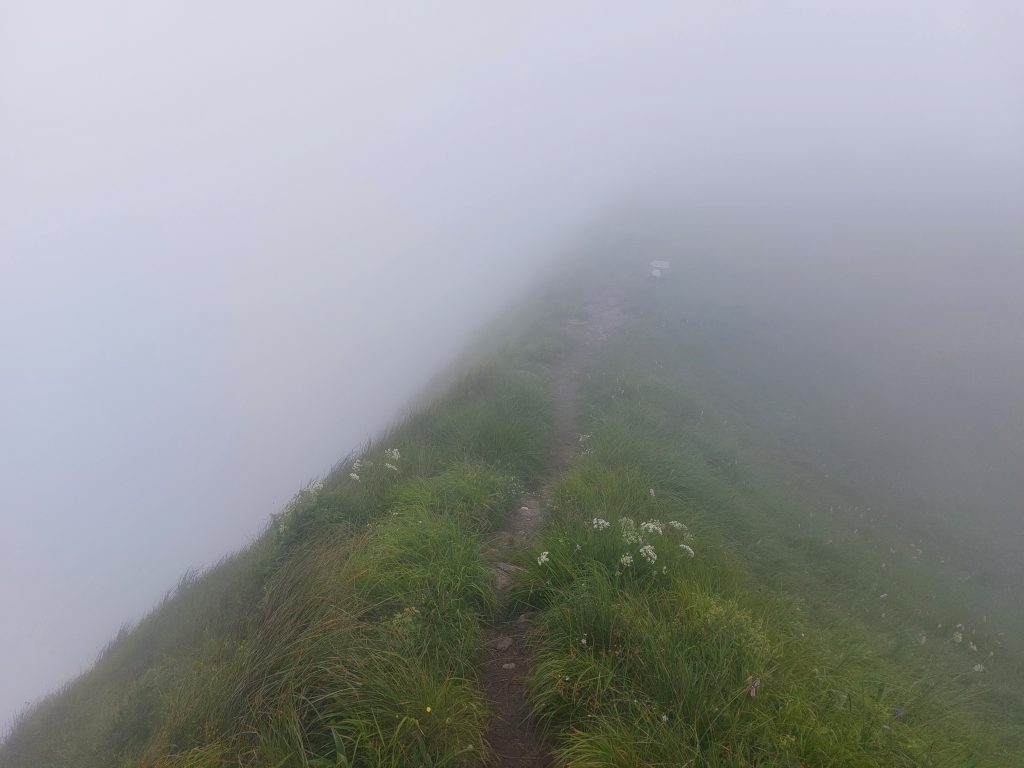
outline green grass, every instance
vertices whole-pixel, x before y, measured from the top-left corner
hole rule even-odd
[[[567,766],[1004,766],[1021,764],[1024,753],[1022,676],[1014,613],[1001,595],[965,584],[939,561],[920,556],[898,524],[870,516],[839,478],[825,478],[773,441],[772,434],[703,381],[692,335],[674,305],[649,294],[632,306],[632,325],[604,348],[585,389],[585,448],[556,492],[553,517],[548,532],[522,562],[528,571],[516,590],[520,610],[538,610],[531,694],[534,712],[555,744],[560,761]],[[631,532],[644,520],[661,521],[663,532],[623,537],[622,518]],[[680,555],[680,532],[667,526],[668,520],[686,524],[695,556]],[[658,558],[649,564],[639,550],[647,542]],[[595,530],[594,517],[611,523],[607,529]],[[760,680],[755,698],[749,694],[752,680]]]
[[[458,379],[443,396],[414,413],[372,445],[345,460],[323,482],[301,491],[253,545],[202,574],[189,573],[169,597],[136,626],[123,630],[90,671],[21,717],[0,749],[3,766],[331,766],[475,766],[489,751],[483,737],[488,717],[472,668],[483,624],[491,618],[494,600],[482,558],[482,540],[528,485],[538,482],[549,447],[547,390],[542,359],[529,371],[520,357],[518,367],[486,362]]]
[[[590,297],[615,287],[630,323],[602,346],[581,379],[581,439],[576,458],[553,492],[546,528],[520,560],[525,569],[512,591],[513,610],[534,612],[530,703],[560,766],[605,766],[970,766],[996,768],[1023,764],[1024,621],[1011,593],[989,581],[965,579],[964,554],[953,556],[965,528],[954,522],[920,533],[922,513],[849,477],[824,475],[814,456],[826,439],[808,426],[798,439],[779,441],[777,407],[726,353],[742,334],[741,320],[699,323],[676,296],[605,267],[539,298],[527,324],[491,332],[499,341],[432,385],[432,398],[293,499],[255,543],[203,573],[190,573],[150,615],[120,633],[89,671],[21,716],[0,748],[3,766],[206,768],[233,766],[477,766],[486,764],[488,711],[474,665],[495,605],[483,554],[487,539],[522,493],[543,486],[552,437],[551,367],[569,348],[565,324]],[[964,552],[981,551],[979,541],[964,539]]]

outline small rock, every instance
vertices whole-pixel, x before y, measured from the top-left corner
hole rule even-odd
[[[513,638],[510,636],[504,636],[495,641],[494,645],[497,650],[502,651],[506,651],[512,646],[513,642]]]
[[[515,669],[516,665],[515,663],[509,662],[510,663],[505,663],[502,665],[502,669],[506,670],[510,670]]]

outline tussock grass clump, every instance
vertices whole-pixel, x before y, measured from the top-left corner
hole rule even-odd
[[[229,732],[235,741],[229,753],[259,756],[255,764],[300,764],[303,757],[315,764],[401,765],[418,759],[428,764],[464,765],[461,755],[483,751],[484,706],[470,678],[462,675],[475,648],[471,638],[455,647],[428,614],[434,596],[421,580],[411,583],[397,574],[391,580],[365,583],[367,558],[379,557],[383,567],[416,562],[449,588],[449,605],[468,612],[478,605],[481,583],[458,578],[466,570],[481,575],[478,548],[442,519],[418,525],[415,535],[394,521],[377,526],[341,547],[338,542],[318,543],[292,558],[273,584],[254,624],[253,641],[241,657],[230,710],[245,713]],[[422,540],[450,551],[460,547],[463,559],[447,564],[420,562]]]
[[[395,646],[411,656],[430,659],[432,666],[460,676],[472,674],[469,665],[480,636],[480,622],[493,613],[493,597],[488,573],[481,559],[481,542],[451,515],[420,510],[414,513],[407,512],[377,524],[341,577],[350,583],[375,616],[381,617]]]
[[[511,500],[521,495],[524,489],[521,483],[512,475],[503,473],[484,463],[464,461],[456,464],[434,476],[416,479],[404,484],[391,499],[390,506],[393,511],[413,515],[430,510],[439,510],[452,515],[475,531],[486,531],[496,526]]]

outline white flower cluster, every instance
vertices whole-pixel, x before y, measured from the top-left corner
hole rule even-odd
[[[385,463],[384,467],[391,471],[395,472],[399,472],[399,468],[395,465],[391,463]]]
[[[541,552],[537,559],[538,565],[542,566],[548,563],[550,559],[548,550],[543,552]]]
[[[622,517],[618,520],[622,542],[628,547],[639,545],[637,554],[650,564],[657,562],[657,554],[652,544],[646,538],[664,534],[667,528],[680,532],[684,541],[678,546],[688,557],[693,558],[696,554],[690,545],[693,541],[693,537],[685,524],[675,520],[664,522],[654,519],[644,521],[638,525],[632,517]],[[595,530],[602,531],[611,527],[611,523],[603,518],[595,517],[591,521],[591,527]],[[627,568],[633,565],[633,554],[627,552],[620,557],[620,565]],[[662,569],[667,574],[667,567]]]
[[[619,519],[623,543],[628,545],[641,543],[642,539],[637,529],[635,522],[632,518],[624,517]]]
[[[976,673],[980,673],[984,672],[986,668],[983,664],[978,663],[974,665],[972,669]]]
[[[398,448],[389,448],[384,450],[384,454],[385,458],[393,462],[398,462],[401,458],[401,456]]]
[[[303,503],[315,501],[323,490],[325,484],[321,480],[312,483],[298,492],[280,512],[271,515],[271,519],[279,535],[283,535],[288,532],[290,522]]]
[[[961,643],[963,639],[962,631],[957,630],[953,632],[952,638],[953,642],[957,643]]]

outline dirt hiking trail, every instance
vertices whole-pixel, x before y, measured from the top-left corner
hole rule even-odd
[[[508,617],[507,592],[521,568],[511,563],[513,553],[528,546],[542,522],[551,492],[570,463],[578,446],[579,431],[578,402],[580,381],[596,349],[626,318],[616,299],[607,298],[587,305],[584,317],[571,319],[567,325],[571,340],[568,352],[554,365],[552,381],[553,411],[553,447],[546,466],[545,479],[537,493],[523,497],[494,536],[486,558],[493,572],[498,621],[487,629],[478,668],[481,690],[492,705],[492,718],[485,736],[493,749],[492,766],[546,767],[554,763],[550,751],[529,717],[526,683],[530,670],[530,653],[526,641],[533,617],[528,613],[512,618]]]

